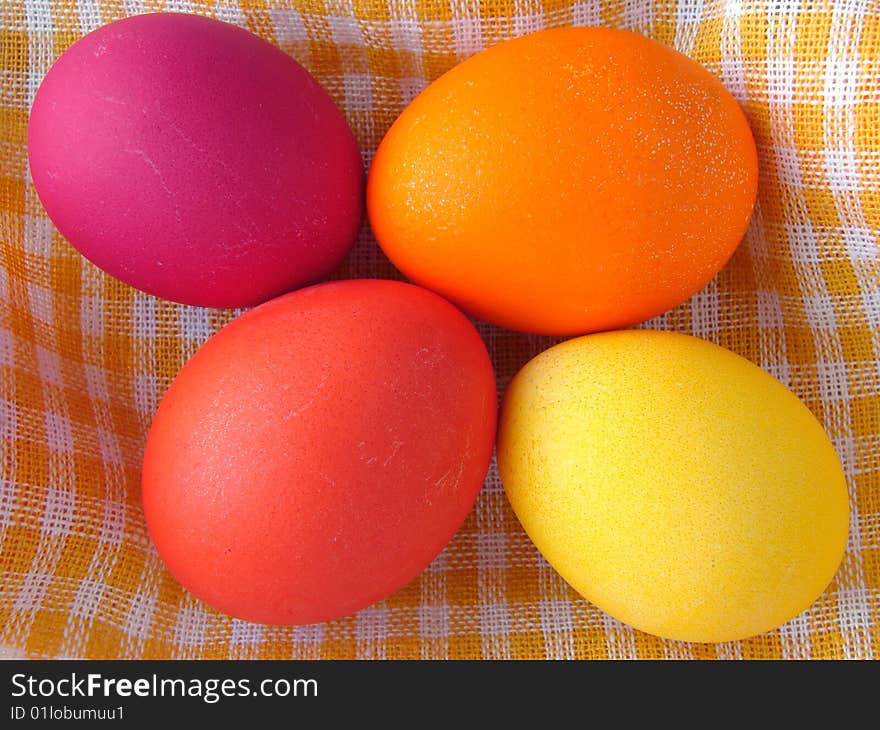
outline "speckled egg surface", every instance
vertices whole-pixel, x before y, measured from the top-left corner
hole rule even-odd
[[[705,285],[727,261],[745,233],[757,193],[757,155],[746,117],[720,80],[686,56],[638,34],[603,28],[568,28],[543,31],[499,44],[461,63],[429,86],[404,110],[380,145],[371,168],[367,190],[368,215],[378,241],[393,263],[415,282],[439,292],[475,316],[512,329],[549,334],[574,334],[622,327],[651,317],[677,305]]]
[[[355,137],[330,97],[300,64],[275,46],[237,26],[194,15],[163,13],[130,17],[103,26],[74,43],[49,70],[36,96],[29,119],[28,154],[35,187],[45,208],[62,235],[87,258],[112,275],[151,294],[179,302],[214,307],[250,306],[325,276],[344,258],[356,237],[363,215],[363,168]]]
[[[559,344],[531,360],[511,382],[502,405],[498,444],[498,462],[504,488],[523,527],[550,563],[577,591],[612,616],[646,632],[676,640],[710,642],[734,640],[768,632],[804,611],[828,586],[843,556],[848,530],[848,498],[844,474],[833,447],[817,420],[793,393],[759,367],[724,348],[690,336],[654,331],[623,331],[585,336]]]
[[[375,280],[351,280],[314,286],[277,298],[235,319],[195,352],[165,394],[152,424],[144,456],[142,484],[145,519],[158,552],[179,582],[208,604],[235,617],[270,624],[300,624],[324,621],[352,613],[386,597],[420,573],[448,542],[471,509],[488,469],[496,427],[496,392],[492,365],[478,332],[457,308],[433,293],[405,283]]]

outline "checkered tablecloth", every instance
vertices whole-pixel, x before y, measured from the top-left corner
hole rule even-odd
[[[577,2],[521,0],[383,0],[190,2],[6,0],[0,5],[0,655],[34,657],[165,658],[870,658],[880,651],[880,87],[880,4],[875,0],[581,0]],[[726,346],[764,367],[798,394],[826,427],[848,475],[852,518],[847,553],[835,581],[811,609],[771,634],[740,642],[706,646],[664,641],[622,626],[576,595],[540,556],[518,524],[507,502],[494,464],[474,510],[454,540],[418,579],[385,601],[346,619],[300,628],[265,627],[230,619],[205,607],[174,582],[150,544],[140,504],[139,471],[146,432],[161,395],[188,356],[235,313],[166,303],[126,287],[93,267],[62,239],[44,213],[29,179],[25,147],[28,110],[41,80],[55,58],[84,33],[121,16],[159,10],[179,10],[212,15],[248,28],[281,47],[310,69],[346,113],[368,164],[381,138],[402,108],[430,81],[459,61],[503,39],[559,25],[602,25],[632,29],[674,46],[716,73],[745,109],[757,140],[761,170],[759,201],[747,236],[733,259],[714,281],[685,304],[645,325],[690,333]],[[556,340],[480,325],[503,389],[521,365]],[[395,277],[365,225],[355,249],[335,277]]]

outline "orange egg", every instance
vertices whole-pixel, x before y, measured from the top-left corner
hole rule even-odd
[[[650,318],[678,304],[703,287],[728,260],[744,234],[755,201],[758,175],[755,144],[744,113],[719,80],[698,64],[667,46],[633,33],[603,28],[566,28],[539,32],[494,46],[453,68],[419,95],[393,125],[377,151],[368,182],[368,212],[375,235],[388,257],[410,279],[451,299],[474,316],[514,329],[547,334],[572,334],[623,327]]]

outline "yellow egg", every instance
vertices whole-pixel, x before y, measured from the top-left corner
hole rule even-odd
[[[828,587],[843,556],[848,532],[848,500],[845,477],[833,447],[816,418],[787,388],[751,362],[721,347],[690,336],[654,331],[621,331],[585,336],[559,344],[531,360],[510,383],[502,408],[497,459],[505,489],[522,526],[550,563],[577,591],[607,613],[635,628],[670,639],[703,642],[736,640],[770,631],[804,611]]]

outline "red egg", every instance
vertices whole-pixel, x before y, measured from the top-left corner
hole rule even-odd
[[[143,501],[148,528],[161,557],[180,582],[208,604],[235,617],[270,624],[300,624],[324,621],[349,614],[387,597],[419,574],[449,541],[472,507],[489,467],[496,425],[496,391],[492,366],[480,336],[462,312],[437,295],[412,285],[381,280],[354,280],[317,285],[271,301],[237,318],[204,344],[183,368],[163,398],[149,433],[143,465]]]
[[[170,13],[136,16],[107,24],[76,42],[57,60],[41,84],[31,111],[28,130],[28,155],[35,188],[52,221],[73,246],[106,272],[150,294],[189,304],[218,307],[250,306],[324,277],[346,256],[359,230],[363,204],[363,168],[356,141],[343,115],[313,77],[291,57],[261,38],[236,26],[200,16]]]

